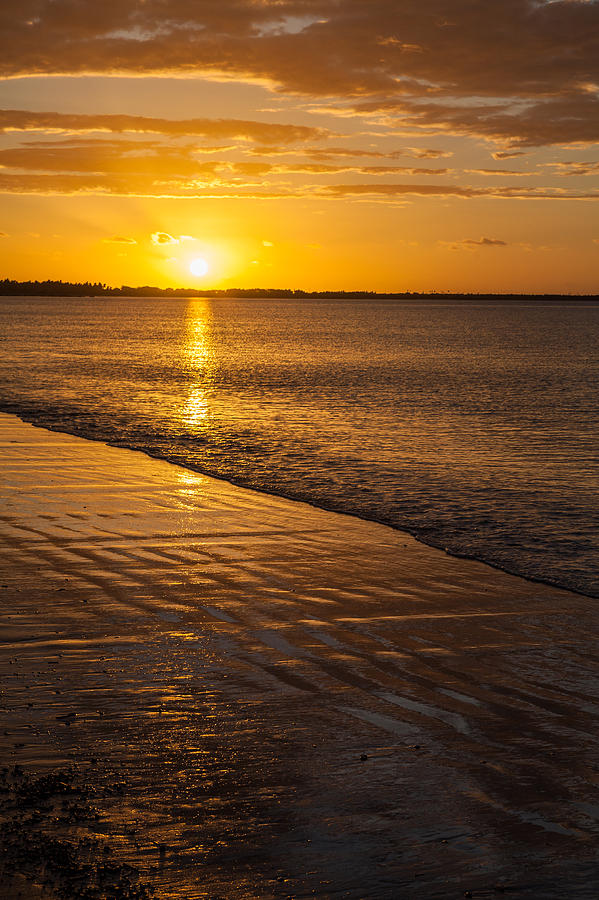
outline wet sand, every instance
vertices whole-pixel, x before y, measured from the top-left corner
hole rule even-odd
[[[456,559],[385,527],[246,490],[128,451],[25,425],[13,416],[1,415],[2,496],[0,589],[2,709],[0,795],[0,897],[239,898],[300,897],[395,898],[479,897],[596,898],[599,892],[599,686],[597,654],[597,601],[511,576],[476,562]]]

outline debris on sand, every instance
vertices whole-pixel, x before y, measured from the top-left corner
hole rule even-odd
[[[9,879],[16,874],[23,876],[31,883],[50,888],[53,896],[90,900],[148,900],[152,895],[151,888],[140,880],[139,871],[132,866],[106,860],[113,848],[90,834],[89,828],[100,818],[98,811],[89,802],[93,791],[80,782],[74,769],[48,773],[37,777],[27,775],[19,765],[0,770],[0,880]]]

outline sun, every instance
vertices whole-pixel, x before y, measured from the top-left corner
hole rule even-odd
[[[189,267],[190,271],[194,276],[201,277],[207,274],[209,269],[208,264],[204,258],[195,258],[191,263]]]

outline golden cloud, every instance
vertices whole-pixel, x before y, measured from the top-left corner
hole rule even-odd
[[[116,235],[109,238],[106,238],[102,241],[105,243],[109,243],[129,245],[133,245],[137,244],[137,241],[131,238]]]
[[[167,233],[163,232],[156,232],[151,234],[151,240],[153,244],[158,245],[163,245],[178,244],[180,239],[174,237]]]

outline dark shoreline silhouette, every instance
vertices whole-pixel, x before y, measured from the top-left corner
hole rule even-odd
[[[300,289],[278,288],[238,288],[216,289],[179,288],[162,288],[146,285],[136,287],[125,285],[117,288],[98,282],[73,283],[59,280],[21,281],[2,279],[0,283],[0,296],[96,297],[113,296],[134,297],[201,298],[217,299],[221,298],[276,299],[283,298],[310,299],[417,299],[514,300],[539,300],[548,301],[573,300],[599,302],[599,294],[523,293],[476,293],[421,291],[382,292],[358,290],[353,291],[341,290],[308,291]]]

